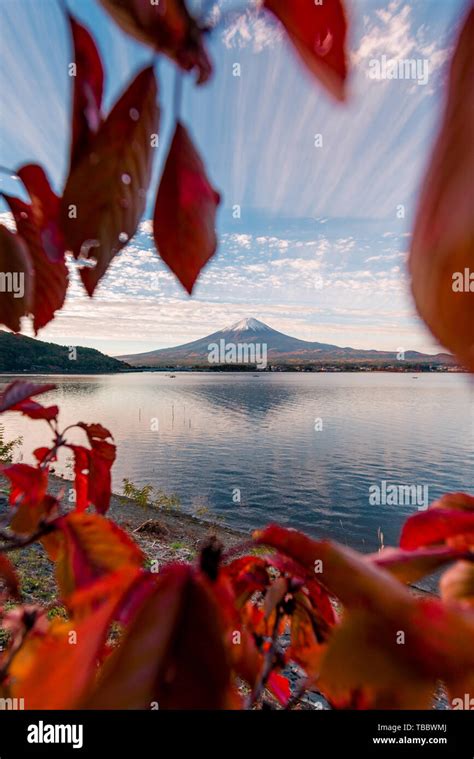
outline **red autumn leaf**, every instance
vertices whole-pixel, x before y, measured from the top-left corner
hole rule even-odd
[[[101,109],[104,79],[104,75],[101,59],[93,38],[86,28],[70,15],[68,15],[73,40],[75,69],[73,96],[72,119],[71,154],[70,167],[76,165],[79,159],[88,151],[92,137],[97,133],[102,121]]]
[[[27,246],[20,235],[10,232],[4,225],[0,225],[0,274],[5,280],[5,286],[0,295],[0,323],[17,333],[21,328],[20,319],[29,313],[32,305],[34,285],[34,270]]]
[[[305,670],[307,677],[312,678],[316,677],[319,672],[322,657],[327,636],[328,628],[326,624],[321,625],[321,617],[316,618],[314,611],[307,596],[301,591],[295,595],[295,607],[291,617],[291,644],[286,651],[287,659],[295,662]]]
[[[112,437],[110,432],[98,424],[88,425],[80,422],[77,426],[85,431],[91,446],[91,450],[78,446],[71,446],[76,456],[76,484],[80,490],[80,503],[84,504],[85,483],[84,478],[85,470],[88,469],[87,484],[87,496],[88,504],[93,504],[99,513],[105,513],[109,507],[111,492],[111,468],[116,458],[116,446],[106,439]],[[87,454],[87,464],[85,458]]]
[[[461,492],[455,492],[443,495],[441,498],[431,504],[429,508],[434,509],[438,508],[443,509],[453,509],[465,511],[470,511],[474,512],[474,496]]]
[[[30,164],[22,167],[17,172],[30,196],[31,202],[31,211],[34,223],[38,231],[42,248],[50,262],[59,263],[64,263],[64,242],[58,222],[60,199],[52,190],[44,170],[38,165]]]
[[[34,290],[31,310],[34,317],[34,328],[36,333],[53,319],[55,311],[61,308],[65,299],[68,282],[68,274],[64,256],[64,246],[56,222],[56,218],[48,215],[51,208],[56,206],[53,193],[45,176],[40,167],[29,166],[21,169],[27,189],[31,188],[33,199],[32,206],[19,199],[3,194],[15,219],[18,232],[26,243],[34,267]]]
[[[426,511],[411,516],[405,523],[402,530],[400,541],[401,548],[408,550],[413,550],[420,547],[443,543],[450,538],[465,535],[474,534],[474,512],[465,511],[454,509],[431,508]]]
[[[99,424],[87,424],[82,422],[77,425],[86,432],[89,442],[92,444],[94,440],[105,440],[108,438],[112,438],[110,431]]]
[[[79,620],[89,615],[91,611],[114,596],[119,600],[112,620],[127,626],[134,618],[138,606],[130,604],[130,599],[137,595],[136,589],[142,585],[150,591],[156,584],[156,576],[149,573],[132,563],[125,563],[118,568],[104,574],[94,581],[74,590],[65,600],[70,617],[75,620]],[[146,583],[149,578],[152,582]]]
[[[90,455],[90,451],[83,446],[71,445],[68,447],[73,451],[74,457],[74,463],[76,510],[80,512],[86,510],[91,503],[88,492],[89,478]]]
[[[47,447],[39,447],[33,451],[33,454],[39,463],[42,463],[47,456],[51,453],[51,449]],[[55,456],[50,459],[52,460],[56,460],[56,456],[54,455]]]
[[[38,384],[31,382],[19,380],[15,380],[4,389],[0,397],[0,414],[7,410],[18,410],[18,406],[24,401],[29,399],[34,396],[51,391],[57,387],[53,384]]]
[[[270,583],[270,579],[267,568],[267,560],[254,556],[244,556],[236,559],[228,564],[221,567],[221,576],[228,578],[235,594],[235,602],[238,608],[246,602],[255,591],[264,591]]]
[[[321,627],[326,629],[328,625],[334,624],[335,620],[335,614],[329,596],[325,590],[315,578],[314,573],[314,567],[312,567],[310,572],[306,569],[297,561],[281,554],[277,553],[268,556],[266,560],[282,574],[293,579],[293,585],[296,580],[301,584],[303,593],[307,595],[312,607],[320,619]]]
[[[378,566],[390,572],[401,581],[407,583],[412,583],[425,576],[431,574],[444,565],[464,556],[466,551],[460,548],[453,548],[442,545],[441,547],[418,548],[414,550],[407,550],[392,548],[386,548],[376,554],[368,555],[365,560],[372,562]]]
[[[146,204],[146,195],[151,175],[153,152],[153,136],[158,133],[159,113],[156,102],[157,87],[153,69],[149,67],[145,69],[132,81],[88,145],[87,150],[73,168],[68,178],[64,192],[61,209],[61,219],[67,246],[76,258],[83,257],[96,266],[85,265],[81,270],[81,278],[90,297],[115,255],[128,243],[135,233]]]
[[[263,606],[265,618],[268,619],[270,615],[274,612],[277,606],[281,603],[288,591],[288,582],[287,578],[279,577],[272,582],[265,595],[264,600],[264,606]]]
[[[51,621],[46,632],[41,635],[29,635],[15,656],[9,669],[12,697],[24,698],[28,709],[71,709],[78,708],[86,692],[91,688],[97,673],[97,663],[101,656],[107,639],[107,634],[121,596],[121,590],[119,586],[116,591],[84,618],[78,621],[68,622],[56,618]],[[75,634],[75,643],[71,644],[71,634]]]
[[[294,530],[271,526],[255,535],[257,543],[271,546],[300,562],[309,570],[318,562],[322,562],[322,570],[318,577],[331,593],[338,597],[347,607],[342,623],[333,628],[322,658],[318,687],[338,706],[354,705],[354,697],[366,708],[428,708],[437,680],[444,680],[452,694],[457,695],[473,683],[474,663],[474,617],[460,609],[444,605],[438,600],[420,600],[388,573],[348,548],[325,541],[315,541]],[[399,645],[397,634],[404,632],[405,645]]]
[[[343,3],[339,0],[325,0],[320,5],[308,0],[264,0],[264,7],[276,16],[283,25],[291,41],[305,64],[314,76],[316,76],[338,100],[344,100],[344,87],[347,74],[347,57],[345,47],[347,26]]]
[[[441,598],[446,601],[454,601],[459,602],[466,606],[471,606],[474,612],[474,563],[471,561],[458,561],[442,575],[439,585]]]
[[[453,352],[464,366],[474,372],[474,275],[471,270],[474,257],[474,215],[472,209],[472,199],[474,195],[474,147],[472,137],[474,130],[474,58],[472,51],[474,44],[474,9],[470,9],[463,27],[451,64],[447,101],[441,128],[422,187],[413,235],[409,263],[412,280],[412,289],[418,312],[439,342]]]
[[[96,690],[86,702],[84,707],[95,709],[137,709],[150,708],[152,702],[158,702],[160,709],[224,709],[236,703],[231,683],[231,666],[224,640],[225,625],[218,605],[208,584],[199,572],[189,566],[174,564],[166,567],[158,576],[156,590],[146,601],[125,634],[123,644],[108,658]]]
[[[160,256],[177,277],[190,295],[196,280],[202,268],[215,253],[217,245],[215,226],[216,209],[220,201],[220,196],[212,187],[206,175],[205,168],[184,126],[178,122],[167,158],[158,193],[154,213],[154,237]]]
[[[48,482],[48,476],[47,471],[38,469],[29,465],[21,463],[2,468],[2,474],[9,480],[11,485],[9,499],[9,503],[17,509],[10,526],[16,533],[26,534],[35,530],[41,518],[48,512],[52,505],[50,501],[46,499],[46,493]]]
[[[201,31],[196,22],[189,13],[184,0],[165,0],[165,2],[152,3],[148,0],[101,0],[102,4],[116,22],[124,31],[140,41],[150,46],[155,50],[168,56],[186,71],[197,70],[198,84],[208,80],[212,72],[212,66],[205,48]]]
[[[232,669],[238,677],[245,680],[253,689],[262,670],[263,664],[263,657],[257,646],[252,630],[245,625],[241,609],[245,597],[253,594],[248,587],[237,598],[235,594],[235,586],[233,580],[229,578],[228,567],[221,568],[216,581],[211,584],[210,589],[219,607],[225,629],[224,637],[231,663]],[[238,583],[243,591],[243,574],[246,570],[242,568],[242,572],[237,571],[240,576]],[[248,556],[243,558],[248,568],[255,557]],[[251,573],[246,575],[251,587],[253,583]],[[241,560],[237,559],[233,564],[237,564]]]
[[[74,592],[91,584],[106,575],[126,565],[140,567],[144,559],[142,552],[127,533],[114,523],[99,515],[73,512],[54,520],[55,532],[42,539],[50,557],[56,564],[56,575],[62,596],[65,600]]]
[[[269,677],[267,682],[267,686],[269,689],[277,699],[281,705],[285,707],[290,699],[291,694],[290,683],[286,677],[275,672],[272,672]]]
[[[0,554],[0,578],[4,583],[10,595],[17,599],[20,599],[20,593],[19,584],[15,569],[6,556]]]
[[[19,411],[24,415],[32,419],[39,420],[37,419],[50,420],[55,419],[59,413],[59,409],[57,405],[54,405],[49,407],[45,407],[34,401],[30,400],[26,400],[9,410]]]

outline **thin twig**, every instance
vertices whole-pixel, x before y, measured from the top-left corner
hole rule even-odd
[[[8,536],[4,533],[1,537],[9,542],[3,545],[0,545],[0,553],[5,553],[25,547],[35,542],[55,529],[53,523],[45,523],[35,532],[23,539],[19,539],[14,536]]]
[[[137,528],[133,530],[133,534],[134,533],[138,532],[143,529],[143,527],[153,521],[153,519],[148,519],[137,527]]]

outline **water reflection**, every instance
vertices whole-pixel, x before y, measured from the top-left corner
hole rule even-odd
[[[113,376],[52,378],[59,386],[44,399],[61,405],[61,425],[79,421],[100,422],[111,430],[119,448],[114,473],[114,488],[119,491],[124,476],[141,485],[148,483],[180,496],[186,509],[205,504],[229,524],[248,530],[274,520],[307,530],[314,535],[333,537],[355,547],[373,551],[378,547],[377,529],[383,529],[386,544],[396,543],[401,523],[413,509],[409,506],[368,505],[369,486],[386,480],[402,484],[428,485],[431,501],[446,491],[473,489],[473,430],[469,410],[472,406],[472,392],[464,375],[420,375],[416,383],[406,374],[282,374],[274,375],[182,373],[171,380],[167,373],[137,374]],[[10,414],[3,418],[8,435],[24,434],[24,456],[28,462],[35,447],[44,443],[47,426]],[[240,492],[240,504],[232,498],[237,488]]]

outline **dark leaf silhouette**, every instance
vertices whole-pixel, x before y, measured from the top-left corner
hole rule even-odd
[[[34,396],[53,390],[56,386],[50,383],[46,384],[40,384],[19,380],[15,380],[6,387],[0,397],[0,413],[10,409],[13,410],[21,410],[19,407],[22,402],[27,400]]]
[[[142,71],[127,88],[106,119],[69,176],[62,201],[61,218],[67,245],[76,258],[83,257],[96,266],[86,265],[81,269],[81,277],[88,294],[92,295],[97,285],[114,257],[134,235],[145,208],[146,196],[151,174],[153,147],[153,137],[157,134],[159,117],[158,107],[156,103],[157,87],[153,69],[149,67]]]
[[[196,70],[198,84],[207,81],[212,72],[212,65],[207,54],[200,29],[188,11],[184,0],[165,0],[165,2],[152,3],[148,0],[101,0],[102,4],[123,30],[140,41],[150,46],[155,50],[168,56],[186,71]]]
[[[101,59],[93,38],[86,28],[69,15],[69,20],[74,48],[74,61],[76,65],[76,69],[74,78],[72,117],[71,152],[71,159],[70,164],[72,168],[87,150],[94,134],[98,131],[102,120],[101,111],[104,77]]]
[[[17,333],[21,326],[20,319],[30,312],[32,305],[34,282],[34,271],[31,259],[25,242],[19,235],[9,231],[4,225],[0,225],[0,273],[5,279],[5,287],[0,294],[0,323]]]
[[[21,168],[18,173],[30,195],[32,203],[28,204],[18,198],[4,195],[14,217],[18,232],[26,244],[34,269],[34,284],[31,311],[33,315],[34,328],[36,333],[53,319],[55,311],[60,309],[64,304],[68,283],[68,274],[64,256],[64,241],[58,225],[58,215],[59,199],[52,191],[48,180],[42,168],[35,165],[28,165]]]
[[[412,288],[418,312],[439,342],[451,350],[470,371],[474,371],[474,287],[472,271],[474,256],[474,219],[473,208],[474,186],[474,148],[472,136],[474,131],[474,57],[472,53],[474,45],[474,9],[470,9],[461,32],[451,64],[447,102],[442,125],[422,188],[412,241],[409,263],[412,280]]]

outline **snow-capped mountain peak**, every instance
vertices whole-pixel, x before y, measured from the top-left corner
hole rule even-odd
[[[233,324],[229,327],[227,331],[237,332],[248,331],[259,332],[263,331],[267,331],[270,329],[267,325],[260,321],[254,318],[248,317]]]

